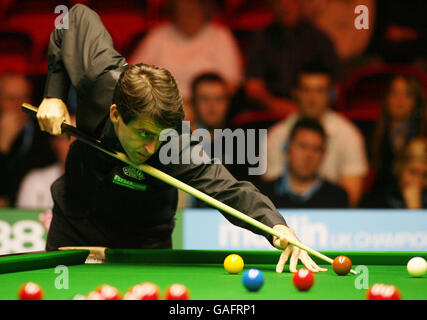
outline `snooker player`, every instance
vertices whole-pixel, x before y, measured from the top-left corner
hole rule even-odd
[[[79,3],[68,11],[69,29],[54,29],[50,38],[48,57],[48,72],[43,100],[39,108],[37,116],[41,129],[54,135],[61,135],[61,124],[71,122],[65,102],[71,84],[76,90],[78,105],[76,113],[77,128],[100,141],[105,148],[125,153],[134,164],[146,163],[238,210],[274,229],[284,236],[278,239],[224,212],[225,217],[234,224],[266,237],[271,244],[283,250],[275,271],[282,272],[285,264],[290,256],[290,271],[294,273],[299,259],[312,272],[327,271],[316,265],[306,252],[288,243],[286,239],[297,238],[269,199],[258,191],[251,183],[236,180],[221,164],[162,164],[159,157],[159,150],[162,144],[159,137],[163,129],[179,128],[184,117],[182,97],[174,78],[167,70],[143,64],[129,66],[125,60],[113,47],[112,40],[96,12]],[[65,174],[53,183],[51,190],[54,201],[53,216],[47,239],[46,250],[54,250],[63,246],[100,246],[112,248],[167,249],[172,247],[171,237],[177,203],[177,193],[176,189],[77,140],[71,145],[66,163]],[[191,149],[196,146],[192,144],[182,147]]]

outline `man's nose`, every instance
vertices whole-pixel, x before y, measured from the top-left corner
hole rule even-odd
[[[147,153],[149,153],[151,155],[155,153],[157,142],[155,139],[150,140],[148,143],[146,143],[144,147]]]

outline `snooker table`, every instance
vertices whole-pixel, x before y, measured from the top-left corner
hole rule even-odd
[[[77,294],[86,294],[104,283],[116,286],[123,294],[133,285],[147,281],[156,283],[163,293],[168,286],[174,283],[184,283],[190,291],[192,300],[361,300],[365,299],[366,288],[356,289],[357,275],[337,276],[330,265],[326,266],[329,271],[316,274],[313,287],[307,292],[299,292],[292,283],[292,273],[288,272],[288,262],[283,273],[279,274],[274,271],[281,251],[243,251],[165,250],[105,249],[106,259],[104,263],[85,263],[89,250],[74,250],[30,253],[0,256],[0,300],[17,300],[17,292],[22,283],[29,281],[36,282],[43,288],[46,300],[71,300]],[[339,255],[346,255],[353,261],[353,269],[360,265],[367,266],[369,286],[375,283],[393,284],[399,288],[403,299],[416,300],[427,300],[427,277],[413,278],[407,273],[406,265],[411,257],[420,256],[427,258],[427,252],[329,252],[321,252],[332,258]],[[257,292],[248,292],[240,281],[244,271],[250,267],[261,269],[265,276],[264,286]],[[245,262],[244,270],[236,275],[228,274],[223,267],[224,258],[231,253],[236,253],[242,256]],[[68,288],[55,289],[55,280],[62,274],[54,268],[60,265],[67,265],[68,279]],[[316,262],[323,266],[326,265],[314,257]]]

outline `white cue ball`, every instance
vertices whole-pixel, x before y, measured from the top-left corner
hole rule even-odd
[[[410,259],[407,265],[407,269],[409,274],[414,277],[422,277],[427,271],[427,264],[426,260],[421,257],[415,257]]]

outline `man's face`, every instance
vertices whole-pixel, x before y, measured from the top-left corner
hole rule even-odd
[[[321,135],[313,130],[301,128],[296,133],[290,144],[288,152],[288,160],[290,173],[301,180],[310,180],[315,178],[324,155],[325,146],[325,142]]]
[[[30,86],[28,82],[24,77],[20,76],[10,76],[3,78],[0,82],[0,111],[9,112],[21,112],[20,107],[23,102],[27,102],[31,100],[31,91]]]
[[[325,74],[302,74],[299,78],[299,83],[297,88],[295,89],[294,94],[300,109],[301,115],[313,118],[320,119],[324,112],[329,108],[330,102],[330,77]]]
[[[199,32],[203,26],[205,22],[204,10],[200,1],[198,0],[175,0],[175,4],[174,6],[175,10],[174,15],[174,20],[175,24],[180,31],[190,37]]]
[[[403,166],[400,179],[400,183],[402,188],[412,187],[418,187],[423,190],[427,188],[427,163],[424,161],[418,160],[414,160],[407,163]]]
[[[228,91],[225,85],[219,82],[206,81],[199,83],[194,94],[194,106],[196,115],[201,123],[209,128],[222,128],[226,118],[229,107],[229,96]]]
[[[142,164],[160,148],[162,141],[159,140],[160,133],[167,128],[161,127],[151,118],[146,115],[142,115],[138,118],[131,121],[127,124],[124,123],[117,109],[117,105],[112,105],[110,109],[110,118],[113,123],[116,134],[129,159],[136,164]]]
[[[394,80],[391,86],[390,92],[387,97],[387,110],[388,114],[393,120],[402,121],[407,120],[410,118],[415,107],[415,97],[410,91],[407,81],[403,78],[398,77]]]

